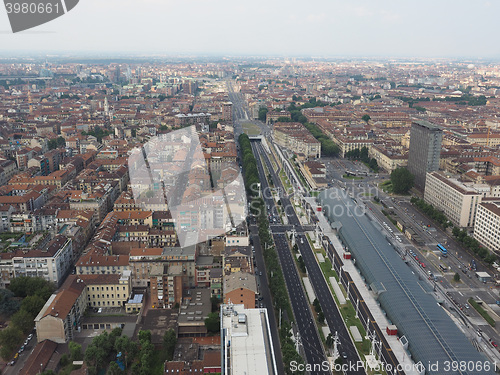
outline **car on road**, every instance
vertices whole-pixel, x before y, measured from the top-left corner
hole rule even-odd
[[[343,359],[347,359],[347,355],[346,352],[342,352],[342,354],[341,354]]]
[[[498,343],[497,345],[496,342],[492,341],[491,344],[492,346],[497,347],[498,347]]]
[[[421,262],[420,265],[423,267],[421,268],[426,268],[426,267],[425,263]]]
[[[16,362],[17,361],[13,360],[9,362],[8,365],[13,366],[14,366],[14,365]]]

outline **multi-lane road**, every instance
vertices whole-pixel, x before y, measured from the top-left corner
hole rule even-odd
[[[286,209],[289,225],[295,226],[296,234],[296,243],[301,254],[307,269],[308,275],[318,300],[325,315],[325,319],[332,333],[337,332],[340,340],[340,344],[339,351],[345,355],[343,359],[346,364],[360,364],[361,362],[358,354],[347,330],[342,317],[320,268],[315,255],[311,248],[303,228],[298,217],[293,209]],[[288,244],[284,230],[281,225],[272,225],[271,229],[280,244],[276,246],[280,253],[284,250],[287,260],[282,265],[284,274],[292,273],[296,273],[294,261],[291,256]],[[274,186],[280,187],[282,192],[284,190],[280,180],[276,172],[273,168],[268,156],[261,145],[253,145],[254,151],[263,158],[271,175]],[[281,206],[287,208],[294,208],[288,196],[281,196]],[[345,374],[365,374],[365,371],[361,368],[347,370]],[[318,334],[313,323],[312,325],[307,327],[307,334],[315,336]],[[308,316],[303,316],[304,312],[299,312],[298,321],[302,318],[308,319]],[[266,204],[269,202],[269,207],[273,203],[271,197]],[[300,282],[296,287],[302,290]],[[309,336],[305,338],[309,340],[314,338]],[[259,163],[261,158],[257,158]],[[314,328],[314,332],[310,331]]]
[[[325,319],[333,334],[337,331],[340,342],[339,351],[347,358],[343,358],[344,363],[361,363],[358,354],[346,328],[341,315],[305,235],[304,230],[311,230],[312,226],[302,226],[294,210],[288,196],[280,197],[282,207],[288,207],[287,214],[288,224],[274,223],[269,226],[273,237],[285,280],[302,345],[301,353],[305,358],[306,364],[317,366],[311,370],[310,374],[326,374],[331,373],[319,367],[327,361],[314,319],[308,299],[306,295],[292,254],[287,236],[287,232],[293,229],[297,232],[296,242],[306,265],[311,283],[325,315]],[[258,169],[262,191],[270,190],[259,154],[263,157],[269,171],[275,187],[280,187],[279,191],[284,191],[282,184],[277,174],[273,169],[268,156],[260,144],[252,142],[252,148],[258,163]],[[234,93],[229,83],[229,98],[233,102],[235,133],[236,138],[242,133],[240,121],[249,122],[248,115],[244,107],[244,101],[240,93]],[[260,279],[263,301],[267,307],[271,308],[270,296],[267,291],[267,276],[264,272]],[[277,209],[271,194],[263,194],[265,204],[272,216],[278,218]],[[259,271],[264,269],[263,261],[257,236],[253,236],[257,254],[256,258]],[[255,121],[264,135],[269,132],[269,127],[259,121]],[[347,370],[344,374],[365,374],[364,369],[352,371]],[[255,232],[257,228],[251,225],[251,231]]]
[[[284,229],[279,225],[272,225],[271,230],[282,269],[297,327],[301,339],[304,357],[307,364],[320,366],[327,361],[323,348],[305,292],[294,261]],[[261,185],[262,191],[269,191],[269,187],[267,182],[262,164],[259,157],[259,147],[254,143],[252,143],[252,148],[257,160],[257,164]],[[268,211],[273,213],[277,212],[272,196],[267,194],[263,194],[265,205],[269,207]],[[320,368],[311,370],[311,374],[329,374],[330,372]],[[272,178],[275,185],[279,182]]]

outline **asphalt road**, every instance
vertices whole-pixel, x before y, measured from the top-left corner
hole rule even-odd
[[[272,306],[272,302],[265,266],[261,244],[258,235],[258,228],[255,222],[252,222],[253,218],[251,218],[249,228],[251,238],[254,249],[254,257],[256,264],[256,275],[258,282],[259,295],[263,299],[260,301],[256,301],[256,306],[259,306],[261,302],[263,306],[265,308]],[[283,374],[285,373],[279,337],[278,324],[273,310],[268,310],[268,316],[271,333],[271,337],[278,373],[279,374]],[[231,93],[232,88],[228,82],[228,86],[230,89],[230,98],[233,102],[233,117],[236,117],[237,108],[239,108],[241,104],[241,94]],[[235,121],[234,126],[235,136],[241,134],[242,130],[239,122]],[[238,152],[241,158],[239,147]],[[262,276],[260,276],[260,272],[262,272]]]
[[[311,248],[298,218],[293,210],[290,210],[291,214],[288,219],[290,225],[295,225],[297,232],[297,237],[296,242],[306,266],[310,280],[318,300],[325,315],[325,319],[333,334],[337,331],[340,341],[340,345],[339,352],[344,352],[347,357],[344,361],[347,363],[361,363],[361,361],[344,323],[342,317],[324,277],[314,254]],[[270,161],[260,145],[257,149],[264,158],[273,180],[274,186],[281,186],[281,182],[276,173],[272,170]],[[282,207],[293,207],[288,197],[281,197]],[[367,374],[363,369],[348,370],[345,374]],[[289,270],[284,268],[286,274]]]
[[[282,269],[297,327],[301,337],[302,345],[306,363],[312,365],[320,365],[327,360],[314,321],[307,297],[304,290],[285,234],[280,225],[272,225],[271,230]],[[260,158],[256,157],[262,190],[269,188]],[[264,193],[264,201],[271,211],[275,210],[273,199]],[[322,374],[330,374],[331,373],[320,368],[311,370],[311,375]],[[257,147],[253,142],[252,147],[255,155],[258,155]]]
[[[2,370],[2,375],[12,375],[19,374],[28,358],[31,353],[37,344],[36,334],[33,334],[32,338],[24,349],[24,351],[20,353],[18,358],[13,366],[7,365]]]

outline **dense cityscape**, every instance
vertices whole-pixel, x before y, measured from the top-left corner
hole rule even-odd
[[[181,57],[75,58],[53,56],[41,58],[0,58],[0,369],[3,374],[194,374],[491,374],[499,372],[500,270],[500,64],[454,59],[194,58]]]

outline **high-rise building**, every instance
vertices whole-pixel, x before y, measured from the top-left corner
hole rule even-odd
[[[222,105],[222,114],[223,120],[227,121],[232,122],[232,102],[224,102]]]
[[[410,144],[408,162],[408,169],[415,177],[415,186],[423,191],[425,187],[426,173],[439,170],[439,164],[442,140],[442,129],[438,126],[427,121],[420,120],[412,123],[410,135]]]

